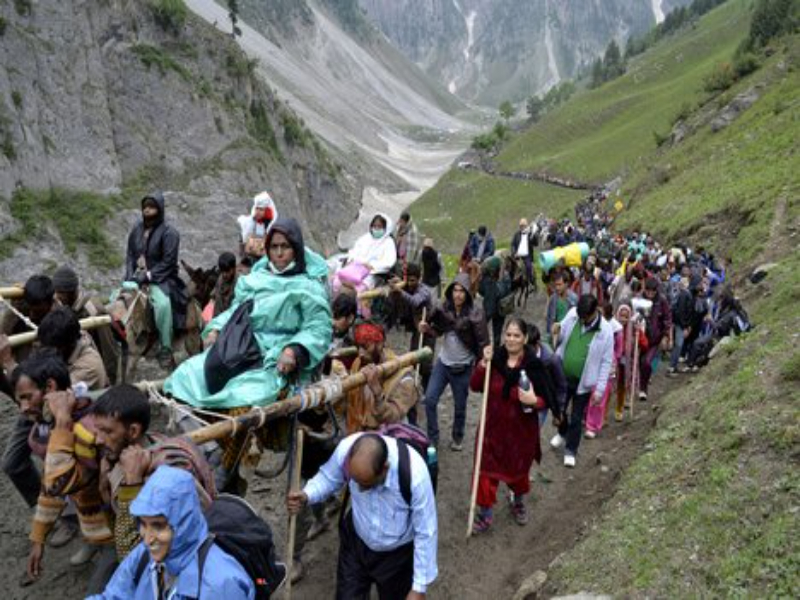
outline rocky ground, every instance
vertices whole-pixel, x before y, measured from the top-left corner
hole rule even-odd
[[[653,403],[636,403],[634,419],[620,424],[611,423],[596,440],[583,440],[576,469],[570,471],[562,466],[561,454],[550,450],[547,442],[554,432],[548,423],[543,433],[543,462],[531,470],[532,492],[529,501],[530,521],[526,527],[517,526],[504,508],[505,489],[501,487],[494,526],[490,532],[465,541],[474,442],[481,399],[479,394],[470,394],[465,452],[455,453],[446,448],[446,435],[453,417],[452,400],[448,393],[440,402],[440,412],[444,443],[439,456],[440,468],[438,496],[439,522],[439,578],[430,590],[430,598],[511,598],[523,582],[538,570],[545,570],[562,553],[574,545],[613,494],[620,475],[638,454],[644,451],[647,437],[658,416],[658,398],[668,383],[661,371],[654,380]],[[0,584],[9,599],[67,600],[82,597],[91,566],[77,568],[69,566],[68,557],[78,548],[75,540],[65,549],[47,549],[43,579],[26,589],[19,586],[26,562],[30,513],[6,477],[0,477],[0,501],[5,513],[0,520],[0,559],[5,566],[0,573]],[[330,531],[308,545],[305,560],[307,577],[294,587],[293,596],[298,599],[316,599],[333,596],[338,539],[335,531]],[[248,498],[274,528],[280,555],[284,554],[286,521],[283,499],[286,484],[285,475],[275,480],[254,479]],[[6,409],[0,417],[0,437],[7,437],[16,411],[7,399]],[[541,315],[542,300],[531,302],[530,319]],[[406,346],[405,338],[394,336],[391,344],[399,350]],[[149,368],[141,371],[150,377]]]

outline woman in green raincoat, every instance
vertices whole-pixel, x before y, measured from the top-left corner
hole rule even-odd
[[[253,331],[263,359],[262,367],[244,372],[228,381],[223,389],[213,394],[207,388],[204,372],[207,351],[184,362],[164,383],[164,390],[174,397],[197,407],[207,409],[226,409],[251,406],[265,406],[274,402],[282,388],[297,376],[301,384],[309,378],[328,350],[332,334],[332,320],[326,284],[327,266],[323,257],[304,247],[302,232],[295,219],[277,219],[265,239],[266,255],[254,265],[250,274],[239,278],[231,307],[211,321],[203,332],[206,348],[211,347],[222,329],[242,302],[253,300],[253,307],[250,315]]]

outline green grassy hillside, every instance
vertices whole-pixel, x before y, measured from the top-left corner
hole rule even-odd
[[[578,95],[523,134],[515,138],[498,156],[497,163],[503,170],[526,171],[546,170],[590,181],[603,182],[636,163],[641,157],[655,149],[654,133],[668,130],[676,114],[686,105],[694,106],[706,95],[702,90],[702,81],[716,63],[728,61],[749,27],[749,2],[745,0],[730,0],[725,4],[706,15],[697,24],[657,45],[630,63],[626,74],[598,88]]]
[[[740,262],[754,260],[769,242],[769,233],[777,201],[785,205],[785,221],[796,219],[800,210],[800,159],[798,152],[800,141],[800,40],[796,37],[780,45],[759,71],[740,82],[714,101],[710,108],[726,106],[735,96],[752,91],[760,95],[760,99],[730,126],[714,133],[702,114],[688,122],[696,121],[697,130],[680,143],[653,154],[626,178],[621,196],[628,204],[628,209],[621,213],[617,226],[624,229],[647,228],[663,239],[675,240],[685,238],[701,243],[715,242],[718,251]]]
[[[532,218],[541,213],[558,217],[571,214],[575,203],[585,196],[585,192],[561,188],[537,182],[493,177],[478,171],[453,170],[446,174],[432,191],[424,196],[424,201],[415,203],[412,209],[414,217],[425,235],[434,238],[437,248],[450,253],[460,253],[468,231],[484,224],[493,231],[499,245],[508,245],[521,217]]]
[[[625,75],[596,89],[578,93],[568,102],[546,116],[533,127],[514,136],[495,159],[498,171],[550,172],[569,178],[593,182],[607,181],[619,174],[638,169],[656,149],[655,132],[662,135],[668,132],[676,116],[696,106],[709,96],[703,89],[703,80],[717,64],[730,60],[736,47],[746,35],[749,25],[751,3],[746,0],[730,0],[693,25],[661,42],[631,62]],[[469,228],[485,221],[503,236],[515,229],[519,216],[529,216],[543,210],[556,217],[569,211],[568,203],[581,194],[540,185],[526,198],[524,184],[454,169],[412,206],[412,211],[431,221],[422,223],[424,231],[445,241],[444,249],[455,253]],[[450,244],[458,239],[457,248]]]

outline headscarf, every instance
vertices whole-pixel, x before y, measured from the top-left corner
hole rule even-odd
[[[354,339],[357,346],[365,346],[371,343],[382,343],[385,339],[385,333],[383,328],[381,325],[374,323],[359,323],[354,328]]]
[[[304,241],[301,227],[295,219],[289,218],[280,218],[273,222],[265,238],[265,247],[267,259],[269,261],[269,246],[275,233],[280,233],[284,235],[291,245],[294,251],[294,260],[295,264],[292,268],[280,273],[280,276],[290,276],[305,272],[306,270]]]

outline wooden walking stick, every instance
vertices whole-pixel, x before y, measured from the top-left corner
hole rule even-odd
[[[476,450],[476,454],[472,484],[469,515],[466,536],[468,538],[472,535],[477,496],[479,477],[482,459],[487,405],[491,372],[491,361],[487,361],[484,381],[483,394],[480,417]]]
[[[291,575],[294,559],[293,557],[295,544],[297,519],[297,514],[289,517],[288,539],[286,559],[287,573],[285,599],[290,600],[292,593],[292,586]],[[296,446],[292,476],[291,481],[291,491],[295,492],[300,490],[301,480],[301,469],[303,453],[304,433],[303,429],[298,424],[296,434]]]

